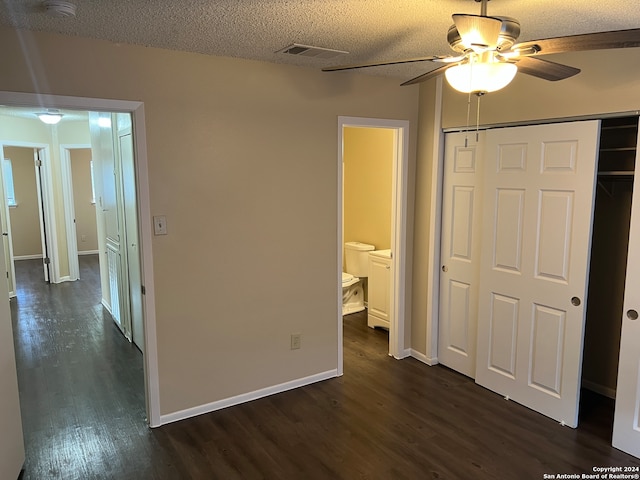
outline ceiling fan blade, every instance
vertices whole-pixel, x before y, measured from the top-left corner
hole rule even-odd
[[[519,51],[528,52],[521,55],[535,54],[539,55],[590,50],[609,49],[640,47],[640,28],[635,29],[601,32],[544,39],[524,42],[514,45],[509,52],[519,53]]]
[[[519,72],[523,73],[543,79],[551,81],[555,81],[565,79],[580,73],[580,69],[565,65],[534,57],[521,57],[516,63]]]
[[[443,57],[433,56],[427,57],[420,57],[395,61],[379,62],[362,64],[344,65],[323,68],[322,71],[326,72],[348,70],[381,66],[393,65],[409,63],[415,63],[419,62],[440,60]]]
[[[452,65],[445,65],[440,67],[409,80],[401,84],[401,86],[405,86],[420,83],[426,81],[439,75],[443,73],[443,72]]]

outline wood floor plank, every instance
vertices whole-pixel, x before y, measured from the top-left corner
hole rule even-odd
[[[640,466],[640,461],[611,447],[612,405],[601,397],[584,394],[579,429],[570,429],[476,385],[473,381],[442,366],[429,367],[412,358],[398,361],[388,356],[388,333],[366,327],[366,311],[344,317],[344,376],[153,429],[145,425],[142,354],[125,339],[101,304],[97,257],[82,256],[80,281],[56,285],[44,284],[40,262],[31,260],[16,262],[17,298],[11,301],[27,458],[22,480],[63,479],[208,479],[237,480],[254,479],[374,479],[495,479],[542,479],[544,474],[589,474],[594,466]]]

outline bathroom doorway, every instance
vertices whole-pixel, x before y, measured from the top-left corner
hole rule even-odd
[[[338,140],[339,149],[338,156],[338,254],[337,277],[338,313],[338,375],[343,374],[343,333],[342,302],[342,284],[344,233],[344,201],[343,197],[344,185],[344,175],[343,171],[345,131],[350,128],[389,129],[393,135],[392,162],[391,174],[390,243],[391,265],[389,287],[389,355],[397,359],[405,358],[410,352],[405,346],[405,285],[406,263],[406,228],[408,143],[409,121],[351,117],[339,117]],[[358,239],[364,243],[367,239]]]

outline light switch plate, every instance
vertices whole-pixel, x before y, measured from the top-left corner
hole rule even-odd
[[[158,215],[160,216],[155,216],[153,217],[154,225],[154,235],[167,235],[167,233],[166,216],[162,215]]]

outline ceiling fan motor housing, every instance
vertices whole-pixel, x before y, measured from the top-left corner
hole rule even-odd
[[[494,16],[502,22],[502,24],[499,36],[497,50],[502,51],[508,50],[516,41],[520,33],[520,23],[514,18],[502,16]],[[456,24],[450,26],[447,35],[447,40],[453,50],[457,52],[464,53],[467,49],[462,43],[462,39],[455,25]]]

